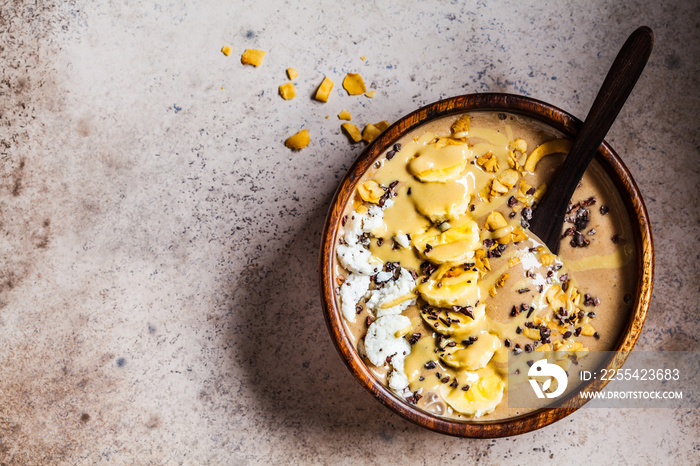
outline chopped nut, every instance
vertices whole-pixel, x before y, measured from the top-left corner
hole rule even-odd
[[[326,76],[323,80],[318,89],[315,96],[315,99],[323,102],[327,102],[331,91],[334,85],[333,81]]]
[[[294,98],[296,94],[295,91],[295,86],[290,82],[284,84],[279,86],[279,92],[281,96],[284,100],[288,100]]]
[[[261,50],[251,49],[246,49],[241,57],[241,63],[245,65],[251,65],[256,67],[261,65],[266,52]]]
[[[362,78],[359,74],[355,73],[348,73],[344,79],[342,84],[344,88],[345,88],[349,95],[357,95],[362,94],[366,92],[366,88]]]
[[[301,131],[290,137],[285,141],[285,145],[289,148],[293,150],[299,150],[305,147],[310,143],[310,139],[308,129],[305,129]]]

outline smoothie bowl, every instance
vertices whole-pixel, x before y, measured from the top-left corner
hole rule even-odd
[[[543,427],[577,410],[584,402],[572,397],[554,408],[527,409],[508,407],[508,387],[518,379],[508,357],[546,352],[628,351],[633,348],[646,317],[653,279],[653,247],[649,221],[641,196],[627,169],[611,148],[604,142],[572,198],[563,229],[559,255],[552,254],[528,228],[532,213],[566,154],[580,124],[573,116],[540,101],[507,94],[479,94],[457,97],[431,104],[399,120],[370,144],[347,173],[333,199],[325,225],[320,258],[320,282],[326,320],[337,350],[359,382],[384,404],[411,421],[443,433],[468,437],[489,437],[513,435]]]

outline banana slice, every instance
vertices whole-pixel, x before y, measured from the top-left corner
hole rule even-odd
[[[474,192],[475,179],[473,174],[470,173],[464,177],[456,180],[452,180],[441,183],[424,183],[418,184],[412,188],[413,193],[411,198],[415,204],[416,209],[435,223],[440,223],[444,221],[453,220],[463,215],[468,209],[471,198],[471,192]]]
[[[461,224],[452,226],[444,232],[440,231],[439,227],[434,227],[422,234],[414,235],[413,240],[414,245],[421,257],[437,264],[449,263],[453,264],[462,263],[473,257],[475,250],[479,248],[480,244],[480,239],[479,228],[476,222],[470,219],[458,222]]]
[[[439,182],[443,183],[450,180],[456,179],[466,167],[468,161],[472,154],[472,151],[468,149],[467,145],[461,143],[454,145],[447,145],[439,147],[435,144],[427,145],[417,151],[417,156],[408,163],[408,168],[411,173],[422,182]]]
[[[505,385],[502,379],[496,374],[492,374],[482,378],[476,383],[470,386],[469,390],[464,391],[461,387],[453,388],[445,384],[441,385],[440,389],[440,393],[443,399],[456,411],[460,413],[476,417],[480,417],[493,411],[502,399]]]
[[[449,366],[460,369],[473,370],[481,369],[487,365],[501,345],[499,338],[486,332],[484,332],[469,339],[465,339],[460,342],[452,340],[443,340],[440,354],[440,358]],[[455,344],[457,346],[449,346]]]
[[[456,339],[462,339],[475,332],[482,324],[485,318],[485,305],[482,304],[472,308],[473,318],[462,312],[449,311],[445,309],[431,309],[424,306],[421,310],[421,315],[425,322],[438,332],[444,335],[452,336]]]
[[[447,308],[451,308],[454,306],[466,306],[473,305],[479,300],[480,296],[479,288],[477,285],[478,275],[478,271],[474,271],[473,268],[468,269],[464,266],[452,266],[449,264],[443,264],[430,276],[426,282],[420,284],[417,288],[422,298],[429,304],[436,307]]]

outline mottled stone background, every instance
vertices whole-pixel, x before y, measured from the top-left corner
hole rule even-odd
[[[638,181],[652,219],[656,244],[656,284],[650,313],[638,348],[674,350],[698,349],[699,106],[700,42],[698,6],[686,1],[508,1],[502,2],[170,1],[0,0],[0,464],[58,464],[446,463],[523,464],[553,460],[560,464],[657,463],[700,463],[699,423],[697,410],[582,410],[538,432],[496,440],[455,439],[420,429],[380,406],[351,376],[334,350],[323,320],[317,288],[317,249],[326,208],[339,180],[362,148],[350,145],[340,131],[337,112],[348,108],[357,124],[396,119],[416,107],[444,97],[471,92],[502,91],[533,96],[584,117],[619,46],[633,29],[645,23],[656,32],[656,46],[646,71],[608,137]],[[374,99],[346,96],[340,85],[346,72],[359,72],[377,93]],[[285,102],[276,94],[287,67],[298,68],[297,98]],[[284,148],[283,139],[303,128],[309,128],[313,143],[296,154]],[[314,89],[327,73],[337,84],[327,105],[311,100]],[[246,47],[269,51],[261,68],[241,66],[239,56]],[[229,58],[219,52],[224,44],[234,48]]]

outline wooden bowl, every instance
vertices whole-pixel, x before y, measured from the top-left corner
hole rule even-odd
[[[332,201],[324,227],[320,255],[320,286],[325,316],[332,339],[345,363],[360,383],[383,404],[410,421],[438,432],[463,437],[488,438],[520,434],[541,428],[567,416],[586,403],[578,397],[571,396],[556,408],[545,408],[516,417],[492,421],[462,421],[443,418],[423,411],[407,403],[374,378],[346,334],[336,295],[333,267],[339,227],[346,205],[351,200],[357,183],[374,162],[405,134],[420,125],[435,119],[459,113],[477,111],[502,111],[522,115],[541,121],[573,138],[581,125],[581,121],[569,114],[546,103],[531,98],[510,94],[488,93],[459,96],[436,102],[420,109],[402,118],[377,137],[359,156],[343,179]],[[621,352],[613,360],[608,362],[608,367],[620,367],[635,344],[643,327],[651,298],[653,279],[653,242],[648,215],[639,190],[624,163],[607,143],[603,142],[595,157],[613,181],[624,202],[634,234],[637,272],[634,305],[627,323],[614,349]],[[602,389],[606,382],[594,381],[586,389]]]

